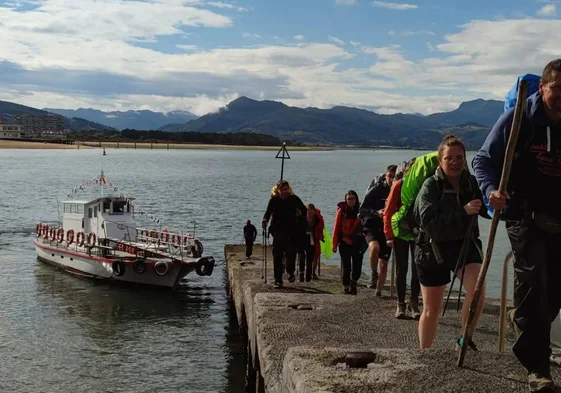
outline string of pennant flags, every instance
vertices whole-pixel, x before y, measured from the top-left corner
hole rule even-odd
[[[96,185],[108,185],[114,192],[118,192],[119,188],[102,174],[98,177],[95,177],[82,183],[82,184],[71,189],[71,191],[67,194],[67,198],[89,187]],[[152,214],[147,212],[141,207],[133,200],[131,200],[122,193],[118,193],[119,197],[126,200],[126,202],[133,206],[135,211],[136,212],[143,216],[145,216],[151,221],[156,224],[159,224],[163,221],[158,217],[157,217]]]

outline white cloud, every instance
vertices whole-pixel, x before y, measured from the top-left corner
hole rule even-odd
[[[293,38],[296,40],[302,41],[304,38],[304,36],[302,35],[295,35]]]
[[[403,37],[421,35],[435,35],[435,33],[429,30],[423,30],[413,31],[409,30],[401,31],[397,32],[393,30],[388,31],[388,35],[393,36],[399,36]]]
[[[342,40],[334,36],[328,35],[328,40],[340,45],[345,45],[345,41]]]
[[[261,35],[253,33],[251,33],[243,32],[242,35],[245,38],[252,38],[257,39],[261,38]]]
[[[199,49],[197,45],[185,45],[179,44],[175,46],[182,49],[183,49],[187,51],[191,51]]]
[[[547,4],[538,10],[537,14],[541,16],[556,16],[556,5],[554,4]]]
[[[352,41],[350,41],[350,44],[355,47],[358,46],[362,45],[361,44],[360,42]]]
[[[243,7],[238,6],[228,3],[211,1],[206,3],[207,5],[219,8],[234,9],[235,9],[241,12],[246,11],[247,11],[247,9]]]
[[[387,2],[383,1],[374,1],[373,0],[372,5],[379,8],[382,8],[394,10],[405,10],[416,9],[419,7],[416,5],[404,3]]]
[[[336,4],[339,5],[354,5],[356,4],[356,0],[336,0]]]

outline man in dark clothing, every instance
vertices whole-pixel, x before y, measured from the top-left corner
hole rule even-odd
[[[251,257],[253,249],[253,244],[256,239],[257,235],[257,231],[255,226],[252,224],[250,220],[249,219],[243,229],[246,248],[246,259],[249,259]]]
[[[269,231],[273,236],[273,255],[274,265],[275,287],[281,287],[283,284],[282,273],[283,275],[283,257],[286,253],[287,270],[289,282],[294,282],[295,264],[296,259],[298,227],[298,216],[306,216],[306,207],[303,203],[300,198],[293,194],[287,181],[283,180],[277,183],[276,192],[270,199],[262,221],[262,227],[265,229],[269,220],[272,215],[272,220]]]
[[[366,241],[370,249],[369,255],[371,270],[371,278],[368,287],[377,289],[376,295],[380,297],[386,280],[387,272],[387,265],[391,253],[391,249],[387,244],[383,229],[383,215],[385,204],[391,188],[392,183],[396,173],[397,165],[389,165],[384,174],[377,177],[372,181],[364,197],[360,209],[360,217]],[[380,259],[380,274],[378,275],[377,268]]]
[[[501,218],[505,221],[514,256],[515,281],[514,298],[515,309],[507,314],[518,338],[512,350],[527,371],[530,392],[554,392],[555,388],[550,371],[550,338],[551,324],[558,314],[561,307],[561,248],[561,205],[559,199],[561,188],[561,58],[548,63],[543,72],[538,92],[527,98],[520,132],[506,193],[502,194],[498,192],[504,157],[514,115],[514,108],[506,112],[500,117],[473,161],[473,166],[479,186],[487,198],[492,209],[502,210]]]

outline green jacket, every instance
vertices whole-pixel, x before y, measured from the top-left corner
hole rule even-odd
[[[432,152],[417,158],[406,175],[403,180],[401,192],[401,206],[397,212],[392,216],[391,221],[392,230],[395,236],[401,239],[410,241],[415,239],[415,235],[407,223],[408,219],[408,211],[412,209],[416,198],[425,180],[434,174],[435,170],[438,166],[438,152]]]
[[[433,176],[429,177],[423,184],[414,205],[414,218],[419,228],[419,234],[417,238],[417,244],[425,242],[420,239],[424,236],[430,239],[433,251],[438,260],[438,250],[448,242],[455,242],[462,241],[466,234],[469,223],[470,217],[465,211],[464,206],[473,199],[479,199],[483,202],[479,215],[489,218],[482,198],[482,194],[473,175],[466,169],[462,174],[460,185],[460,192],[456,193],[442,170],[438,168]],[[479,237],[479,231],[477,219],[473,227],[474,239]]]

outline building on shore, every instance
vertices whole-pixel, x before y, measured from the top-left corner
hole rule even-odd
[[[22,135],[22,128],[20,125],[14,124],[4,124],[0,123],[0,139],[21,139]]]
[[[21,132],[29,136],[61,136],[65,135],[64,126],[64,116],[54,114],[40,115],[35,115],[26,113],[24,114],[18,115],[14,118],[17,124],[21,125]]]

